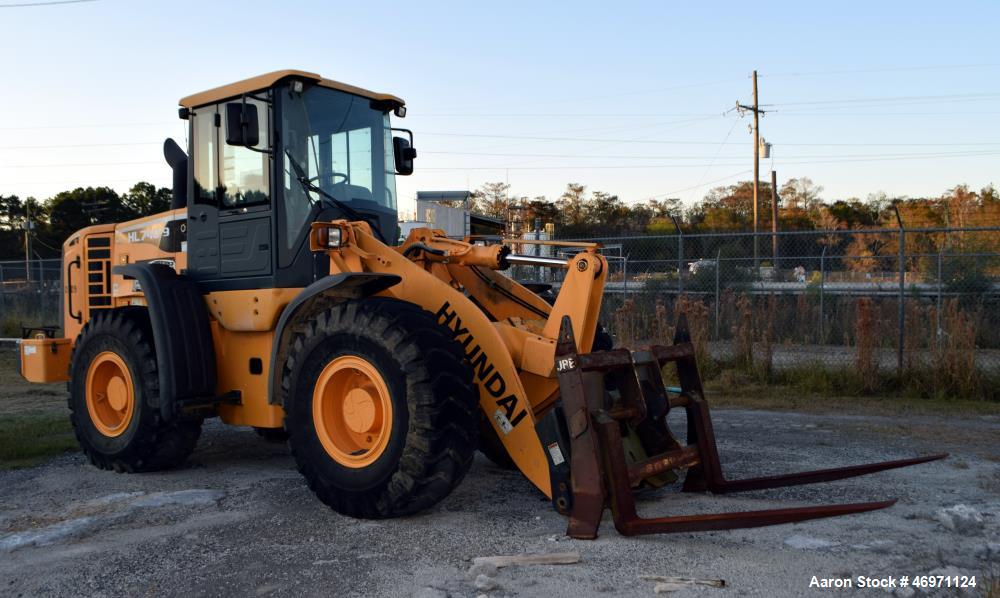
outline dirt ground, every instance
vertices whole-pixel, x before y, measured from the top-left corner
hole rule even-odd
[[[641,574],[725,580],[726,587],[683,589],[676,596],[792,596],[829,594],[830,590],[810,590],[810,579],[868,576],[975,575],[978,587],[965,593],[948,589],[939,595],[985,595],[986,578],[1000,577],[1000,419],[995,414],[962,418],[824,415],[742,410],[715,411],[721,454],[730,477],[841,465],[942,451],[953,454],[945,461],[833,483],[720,497],[678,494],[675,488],[646,497],[639,507],[648,515],[655,515],[900,498],[897,506],[873,513],[770,528],[635,538],[620,537],[606,518],[597,541],[573,541],[564,536],[566,522],[519,474],[500,469],[479,456],[469,476],[452,495],[427,513],[403,519],[367,522],[342,517],[320,504],[305,485],[283,445],[265,442],[251,431],[208,422],[198,447],[185,469],[152,474],[124,475],[95,470],[77,453],[69,453],[32,468],[0,472],[0,596],[217,596],[221,595],[412,596],[654,596],[654,582],[640,579]],[[578,551],[579,564],[517,567],[469,572],[473,556]],[[64,402],[55,386],[49,394],[18,399],[18,407],[41,400]],[[896,588],[895,595],[914,595],[911,588]],[[866,590],[873,595],[888,595],[885,590]],[[683,430],[682,413],[673,426]]]

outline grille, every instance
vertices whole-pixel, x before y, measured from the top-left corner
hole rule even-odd
[[[85,247],[87,286],[87,304],[90,309],[104,309],[112,307],[111,292],[111,235],[92,235],[87,237]]]

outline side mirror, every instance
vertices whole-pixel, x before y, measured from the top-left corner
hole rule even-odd
[[[415,148],[411,147],[410,141],[402,137],[393,137],[393,150],[396,174],[407,176],[412,174],[414,170],[413,160],[418,156]]]
[[[259,143],[259,135],[258,112],[257,105],[240,102],[226,103],[226,145],[253,147]]]

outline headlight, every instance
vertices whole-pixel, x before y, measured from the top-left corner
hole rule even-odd
[[[338,227],[323,227],[317,229],[316,233],[317,237],[317,245],[322,249],[333,249],[341,247],[342,237],[342,230]]]
[[[320,223],[313,223],[310,238],[310,249],[313,251],[326,251],[332,249],[338,249],[343,245],[344,237],[344,231],[341,227]]]

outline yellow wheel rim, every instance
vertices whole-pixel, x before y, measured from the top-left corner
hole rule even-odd
[[[91,363],[87,373],[85,390],[87,407],[91,420],[100,433],[109,437],[120,436],[127,428],[135,410],[135,395],[132,379],[127,366],[121,357],[113,352],[107,351],[99,354]]]
[[[339,357],[327,364],[319,376],[313,394],[313,418],[318,438],[327,452],[337,463],[350,468],[361,468],[371,465],[385,452],[391,434],[393,411],[391,397],[387,386],[380,373],[372,364],[360,357],[348,355]]]

